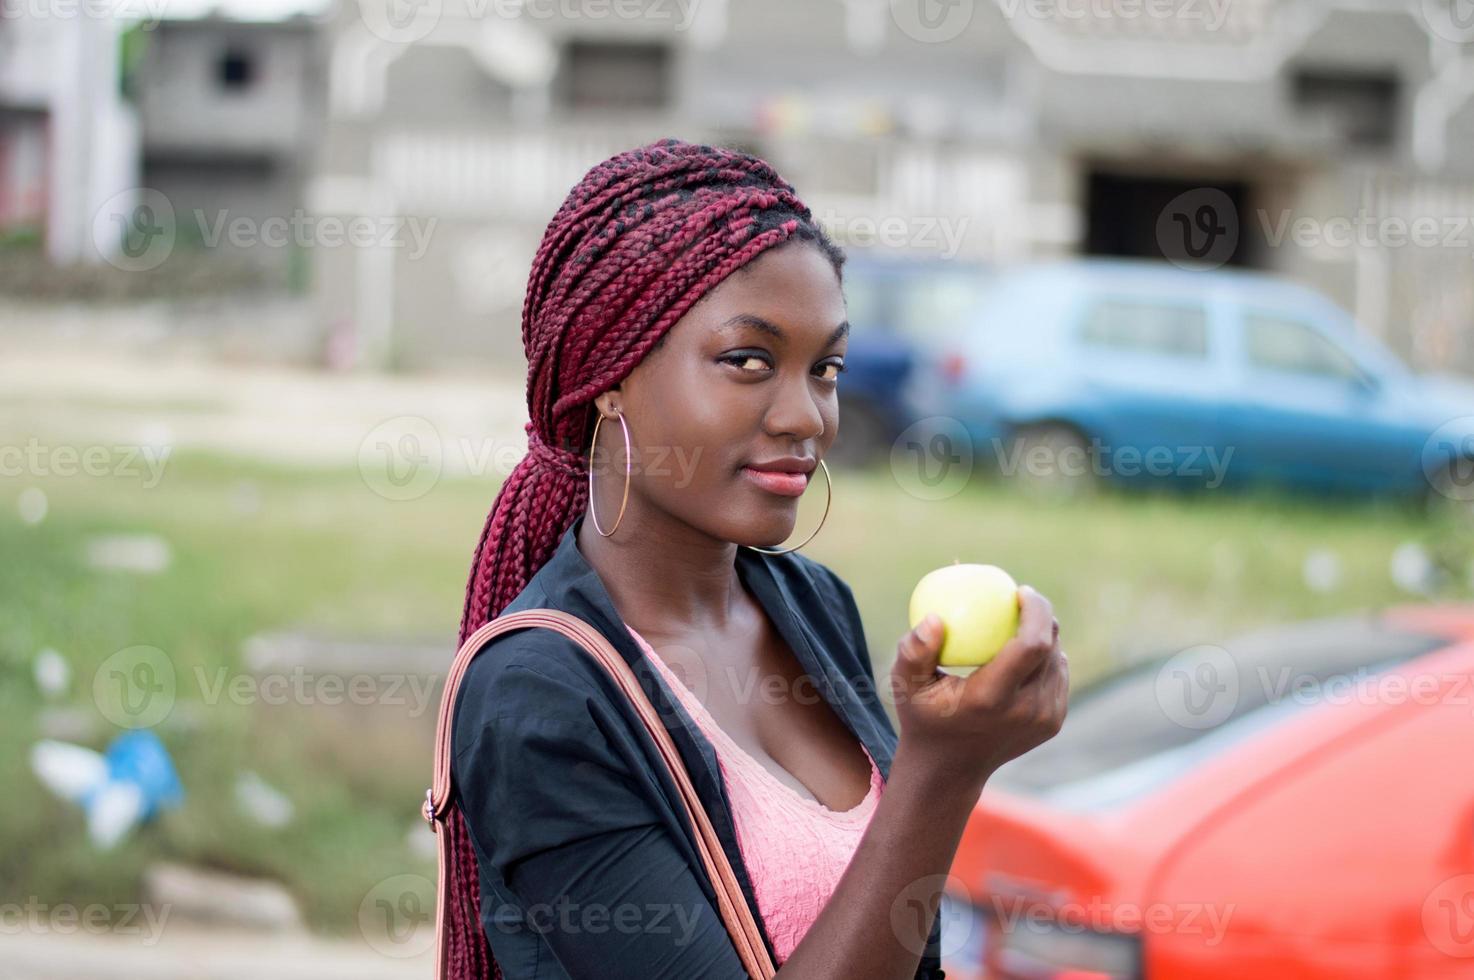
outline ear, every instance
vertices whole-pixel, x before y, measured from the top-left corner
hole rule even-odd
[[[612,420],[617,417],[620,411],[619,400],[621,394],[617,383],[613,388],[600,394],[595,398],[594,403],[599,413],[607,420]]]

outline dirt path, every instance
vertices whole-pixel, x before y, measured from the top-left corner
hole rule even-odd
[[[36,436],[53,444],[200,447],[246,456],[305,465],[354,466],[367,446],[409,435],[439,439],[446,473],[462,475],[492,459],[525,453],[525,376],[515,371],[409,377],[218,363],[125,352],[59,348],[13,350],[0,359],[0,437],[9,442]]]
[[[186,928],[172,923],[156,942],[148,945],[137,936],[18,931],[8,927],[0,931],[0,980],[295,980],[424,980],[433,974],[433,951],[428,941],[414,942],[409,948],[423,951],[414,956],[394,957],[381,954],[362,942],[236,932],[212,932]]]

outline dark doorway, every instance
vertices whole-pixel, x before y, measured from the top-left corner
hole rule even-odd
[[[1095,171],[1089,173],[1087,191],[1087,227],[1083,249],[1091,255],[1161,259],[1176,261],[1199,261],[1213,265],[1249,265],[1252,252],[1246,234],[1252,230],[1248,208],[1248,186],[1240,181],[1208,180],[1150,177]]]

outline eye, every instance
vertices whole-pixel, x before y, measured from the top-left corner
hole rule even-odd
[[[833,373],[824,377],[824,381],[837,382],[839,375],[848,369],[842,362],[832,361],[818,365],[818,370],[833,369]]]
[[[737,351],[722,356],[717,359],[719,363],[733,363],[746,373],[758,373],[766,368],[772,368],[767,355],[759,352]],[[830,361],[816,366],[816,370],[820,372],[832,370],[830,374],[821,374],[822,379],[832,383],[837,382],[839,374],[848,369],[842,362]],[[748,367],[749,362],[755,362],[759,367]]]
[[[735,363],[745,371],[749,373],[756,373],[756,369],[741,367],[748,362],[755,361],[763,365],[767,364],[766,357],[755,352],[739,351],[718,358],[719,362],[726,363]]]

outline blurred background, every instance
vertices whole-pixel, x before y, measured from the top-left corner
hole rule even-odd
[[[0,771],[14,798],[0,810],[0,978],[429,976],[436,841],[419,816],[444,671],[453,653],[469,559],[497,486],[526,450],[520,306],[536,242],[567,190],[597,161],[664,135],[735,146],[772,161],[848,253],[849,346],[829,525],[804,549],[854,586],[878,677],[888,671],[914,583],[952,561],[996,563],[1052,598],[1071,654],[1074,694],[1065,731],[988,783],[948,883],[944,931],[949,976],[1015,978],[1474,976],[1474,381],[1474,4],[1466,0],[810,0],[0,0],[0,656]],[[822,501],[805,499],[798,535],[818,521]]]

